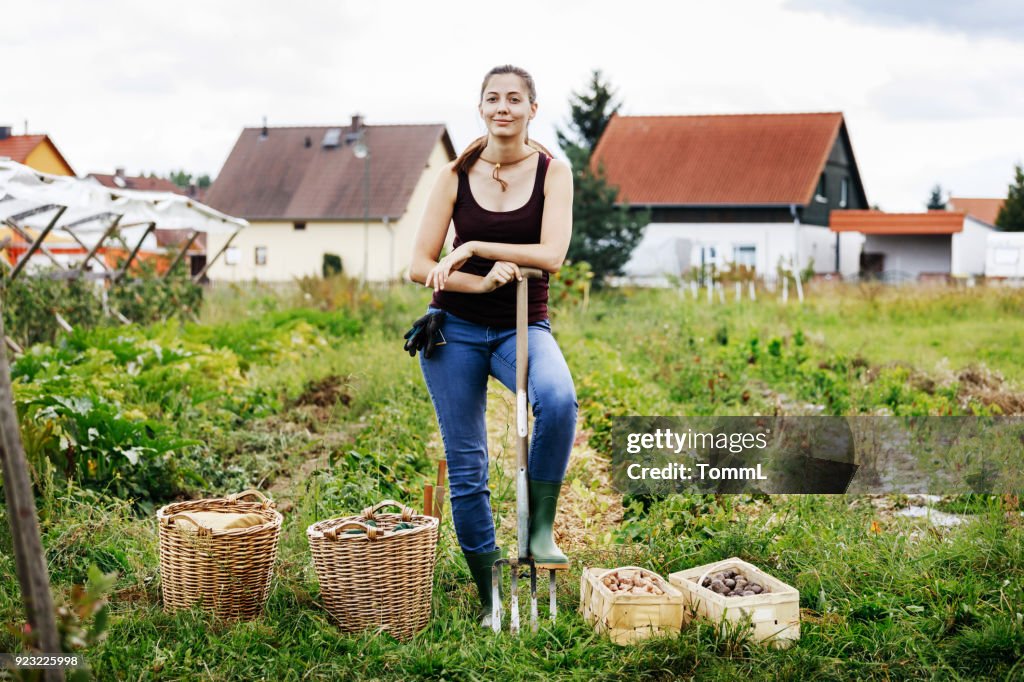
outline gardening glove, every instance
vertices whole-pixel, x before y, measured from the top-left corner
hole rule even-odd
[[[426,359],[430,358],[437,343],[438,332],[446,316],[445,311],[429,312],[414,322],[412,327],[405,335],[404,350],[408,351],[411,357],[414,357],[417,351],[421,351]]]

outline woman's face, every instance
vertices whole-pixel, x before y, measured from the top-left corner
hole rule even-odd
[[[491,77],[485,86],[479,110],[491,136],[513,138],[517,136],[525,137],[526,126],[536,113],[537,105],[529,101],[529,94],[526,85],[520,77],[514,74],[498,74]]]

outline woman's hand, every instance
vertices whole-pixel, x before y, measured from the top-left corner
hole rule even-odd
[[[497,261],[482,281],[482,293],[488,293],[505,284],[513,280],[519,281],[523,279],[518,265],[514,263],[505,261]]]
[[[470,257],[474,255],[474,242],[465,242],[442,259],[437,265],[433,267],[427,275],[425,282],[425,286],[433,286],[435,291],[443,290],[446,282],[452,270],[458,270]]]

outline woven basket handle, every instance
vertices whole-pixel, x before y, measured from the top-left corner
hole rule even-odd
[[[353,528],[357,528],[365,531],[368,539],[372,540],[376,539],[379,531],[376,527],[356,521],[349,521],[339,525],[331,527],[323,532],[324,537],[333,540],[337,540],[339,531]]]
[[[209,527],[202,524],[191,514],[187,512],[180,512],[175,514],[163,517],[165,525],[170,526],[174,525],[177,520],[183,520],[188,521],[196,527],[199,535],[212,535],[213,530]]]
[[[373,519],[376,513],[386,506],[393,506],[398,507],[401,511],[401,521],[406,522],[411,522],[415,511],[411,508],[403,505],[393,500],[383,500],[375,505],[362,510],[362,517],[368,520]]]
[[[245,491],[236,493],[229,494],[226,498],[228,502],[236,502],[246,497],[251,496],[257,497],[263,507],[267,508],[275,506],[275,503],[264,495],[258,490],[254,489],[250,489]]]
[[[723,560],[722,560],[711,565],[700,577],[697,582],[697,586],[703,586],[704,579],[711,573],[724,567],[729,565],[731,563],[735,563],[737,559],[735,557]]]

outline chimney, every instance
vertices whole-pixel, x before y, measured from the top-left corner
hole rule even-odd
[[[0,126],[0,140],[7,139],[11,137],[12,133],[12,126]]]
[[[356,113],[352,115],[351,126],[352,132],[358,132],[363,126],[363,118],[362,114]]]
[[[263,123],[261,133],[259,139],[264,140],[262,139],[267,139],[268,135],[267,118],[265,115],[263,118]]]
[[[115,169],[115,177],[125,178],[125,170],[123,167],[119,167]]]

